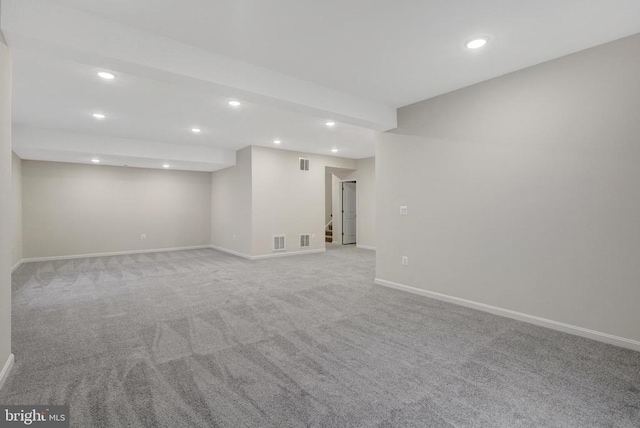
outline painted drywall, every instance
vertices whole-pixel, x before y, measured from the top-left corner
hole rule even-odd
[[[342,226],[341,222],[342,214],[341,183],[344,181],[357,181],[356,193],[357,215],[356,221],[357,229],[356,234],[357,246],[375,249],[375,157],[361,159],[356,161],[356,171],[346,170],[338,171],[334,168],[330,168],[332,194],[331,196],[332,204],[334,235],[334,243],[341,243]]]
[[[12,202],[12,173],[11,125],[12,75],[11,54],[9,48],[0,42],[0,372],[3,369],[11,354],[11,276],[13,215]]]
[[[210,241],[211,195],[211,173],[118,167],[23,160],[23,232],[25,258],[34,258],[209,245]],[[146,239],[141,239],[142,234],[146,234]]]
[[[640,201],[638,160],[640,156],[640,34],[400,109],[398,130],[380,135],[376,153],[377,193],[377,241],[377,271],[378,278],[634,340],[640,340]],[[408,205],[408,216],[399,216],[399,205]],[[401,266],[401,256],[409,256],[409,266]]]
[[[332,173],[326,173],[325,176],[325,225],[331,220],[332,216],[332,177]]]
[[[342,216],[341,212],[342,208],[341,193],[341,185],[342,179],[338,176],[332,173],[332,212],[334,220],[332,224],[333,228],[333,243],[338,244],[342,244]]]
[[[375,248],[375,181],[375,157],[358,159],[356,170],[346,178],[347,181],[352,180],[356,180],[356,200],[357,206],[356,210],[357,214],[356,222],[357,226],[357,245],[369,248]]]
[[[22,160],[14,153],[12,153],[12,210],[13,214],[12,231],[12,266],[16,266],[23,258],[23,233],[22,210]]]
[[[287,238],[287,252],[294,252],[312,250],[321,250],[325,248],[324,229],[325,221],[325,180],[326,168],[356,169],[356,160],[337,157],[319,155],[253,146],[252,151],[252,201],[253,217],[252,222],[253,242],[252,246],[253,256],[273,255],[272,247],[273,235],[285,234]],[[299,237],[302,234],[313,234],[309,248],[299,248]],[[310,158],[310,171],[299,171],[299,157]]]
[[[246,256],[252,256],[252,170],[251,147],[236,151],[236,165],[213,173],[211,179],[211,201],[212,205],[211,212],[211,244],[216,247],[242,254]]]

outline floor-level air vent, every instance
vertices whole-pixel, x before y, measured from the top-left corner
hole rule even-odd
[[[310,235],[308,234],[302,234],[304,235],[300,235],[300,247],[302,248],[306,247],[310,247]]]
[[[285,235],[274,235],[273,238],[273,251],[282,251],[286,250],[285,239]]]
[[[300,170],[303,171],[309,171],[309,164],[310,160],[306,158],[299,158],[299,162]]]

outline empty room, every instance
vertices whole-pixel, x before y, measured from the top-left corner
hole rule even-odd
[[[486,0],[326,1],[184,0],[0,0],[0,427],[640,427],[640,3],[636,0]]]

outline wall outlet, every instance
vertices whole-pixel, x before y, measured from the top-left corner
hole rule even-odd
[[[146,240],[147,237],[146,234],[141,234],[141,240]]]
[[[314,234],[312,234],[311,237],[311,239],[315,239],[316,235]]]
[[[402,265],[409,265],[409,261],[408,256],[403,256],[402,259]]]
[[[408,207],[406,206],[400,206],[400,215],[408,215]]]

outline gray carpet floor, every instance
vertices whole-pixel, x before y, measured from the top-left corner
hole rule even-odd
[[[24,264],[13,276],[13,349],[17,362],[0,395],[1,404],[70,404],[72,427],[304,427],[441,427],[450,426],[640,427],[640,353],[604,344],[458,306],[374,285],[374,252],[349,247],[333,248],[325,253],[252,262],[210,249]]]

